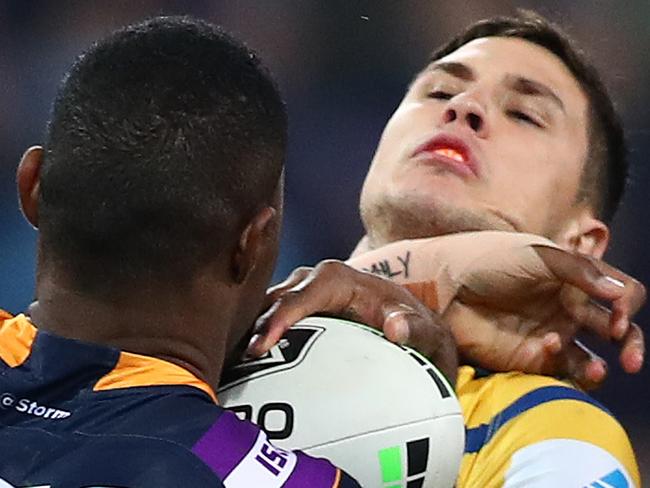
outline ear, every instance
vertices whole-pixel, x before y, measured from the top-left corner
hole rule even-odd
[[[270,231],[276,224],[277,211],[273,207],[267,206],[259,211],[249,223],[241,234],[238,244],[232,259],[232,276],[235,282],[239,284],[243,283],[255,268],[260,259],[267,257],[266,248],[270,245],[269,241]],[[272,243],[275,244],[275,238]]]
[[[610,234],[608,226],[603,222],[595,217],[592,210],[588,208],[582,208],[569,223],[555,240],[558,244],[567,249],[591,256],[600,259],[604,254],[608,246]]]
[[[43,158],[43,149],[39,146],[32,146],[24,154],[19,164],[17,171],[17,184],[21,208],[25,217],[34,228],[38,228],[38,201],[40,186],[40,174]]]

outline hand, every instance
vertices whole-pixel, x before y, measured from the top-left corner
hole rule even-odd
[[[537,373],[567,376],[585,389],[592,389],[600,385],[606,377],[606,363],[574,338],[582,330],[620,346],[619,360],[625,372],[635,373],[641,370],[644,354],[644,340],[642,330],[630,320],[645,301],[645,288],[633,278],[605,263],[586,256],[571,253],[552,247],[532,246],[549,273],[538,272],[534,281],[531,274],[517,287],[516,278],[509,276],[509,283],[501,279],[493,280],[489,288],[483,283],[484,277],[467,275],[467,284],[462,286],[443,317],[452,328],[460,350],[468,359],[488,364],[494,370],[518,370]],[[599,304],[595,300],[611,303],[611,310]]]
[[[618,270],[600,261],[561,250],[549,240],[533,235],[486,231],[462,233],[441,237],[397,242],[376,250],[356,256],[347,262],[354,267],[382,274],[407,287],[431,308],[439,312],[452,329],[462,355],[480,365],[493,370],[520,370],[525,372],[567,376],[586,388],[593,388],[603,381],[606,374],[605,363],[574,339],[580,330],[594,333],[603,339],[616,342],[621,348],[620,361],[625,371],[635,373],[642,367],[644,350],[642,330],[630,321],[645,299],[645,290],[640,283]],[[591,301],[600,300],[611,304],[611,311]]]
[[[316,314],[331,315],[363,323],[382,331],[388,340],[412,346],[430,359],[454,384],[458,362],[454,340],[448,328],[441,326],[438,316],[424,305],[405,289],[387,280],[368,273],[359,272],[339,261],[329,260],[320,263],[314,268],[298,268],[284,282],[267,290],[267,304],[270,308],[258,319],[248,351],[249,355],[258,356],[269,350],[293,324],[306,317]]]

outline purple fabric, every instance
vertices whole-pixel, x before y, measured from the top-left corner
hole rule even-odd
[[[293,471],[286,482],[283,488],[302,488],[306,487],[331,488],[333,487],[337,472],[337,468],[332,465],[329,461],[321,458],[312,458],[299,451],[295,451],[297,458],[297,463]]]
[[[259,429],[251,423],[241,420],[233,413],[225,411],[202,437],[197,442],[191,450],[223,480],[242,460],[254,445],[259,433]]]

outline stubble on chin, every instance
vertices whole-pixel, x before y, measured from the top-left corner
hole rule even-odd
[[[462,232],[490,230],[517,231],[513,223],[497,212],[471,209],[455,206],[443,201],[433,202],[426,202],[416,201],[407,197],[394,197],[382,199],[362,208],[361,214],[368,238],[368,248],[374,249],[399,240],[433,237]]]

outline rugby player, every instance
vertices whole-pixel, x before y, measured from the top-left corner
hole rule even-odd
[[[31,307],[29,317],[3,315],[0,346],[3,427],[0,442],[6,455],[0,461],[0,478],[17,485],[87,486],[97,484],[123,486],[235,486],[356,486],[353,480],[326,462],[273,448],[257,428],[239,421],[216,406],[214,393],[225,359],[237,357],[250,335],[250,324],[262,309],[263,294],[277,250],[277,233],[281,210],[281,170],[286,140],[286,115],[277,91],[253,54],[211,26],[186,19],[159,19],[122,30],[89,50],[73,67],[57,97],[44,151],[33,147],[25,155],[17,173],[21,203],[28,220],[39,229],[38,302]],[[341,314],[383,328],[389,338],[408,341],[433,358],[453,379],[454,349],[448,333],[414,297],[387,282],[334,263],[323,263],[302,276],[299,287],[274,288],[266,299],[280,299],[258,323],[258,333],[273,324],[286,324],[318,311]]]
[[[355,252],[356,257],[394,242],[479,230],[497,230],[545,236],[567,251],[601,259],[610,239],[609,223],[622,196],[626,175],[626,150],[622,129],[610,99],[595,70],[563,32],[536,14],[524,13],[516,17],[488,19],[472,25],[434,53],[428,65],[414,79],[402,101],[384,129],[361,193],[360,208],[366,234]],[[568,383],[551,377],[517,373],[492,373],[470,365],[460,367],[457,390],[464,411],[468,440],[457,486],[466,487],[640,486],[639,473],[627,435],[607,409]],[[628,371],[638,371],[643,360],[642,337],[636,326],[624,324],[615,337],[623,341],[622,363]],[[467,337],[456,335],[461,353]],[[468,316],[481,321],[485,311]],[[482,246],[478,236],[474,245]]]
[[[36,301],[27,315],[0,314],[0,486],[97,487],[359,487],[355,481],[327,461],[272,447],[263,431],[219,407],[215,393],[224,363],[240,356],[249,340],[253,323],[265,306],[264,298],[277,253],[282,204],[282,172],[287,136],[286,109],[270,76],[251,51],[210,24],[183,18],[159,18],[122,29],[94,45],[75,62],[57,94],[44,148],[30,147],[21,161],[17,175],[21,206],[26,217],[39,231]],[[435,315],[400,286],[337,263],[323,263],[311,273],[311,290],[331,299],[317,308],[390,328],[393,321],[406,321],[423,332],[422,348],[434,343]],[[451,376],[457,365],[452,335],[442,328],[430,353]],[[400,316],[401,307],[408,307],[409,316]],[[292,296],[312,300],[295,290]]]

